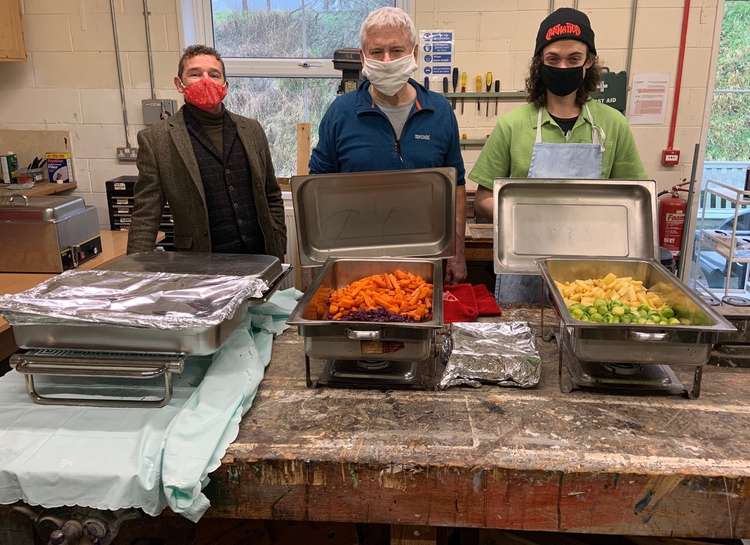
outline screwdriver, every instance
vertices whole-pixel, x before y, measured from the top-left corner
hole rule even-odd
[[[442,80],[442,89],[444,94],[448,93],[449,91],[449,81],[447,76],[444,76]]]
[[[467,77],[467,73],[465,72],[461,72],[461,93],[466,93]],[[465,100],[462,96],[461,101],[461,113],[463,116],[464,110],[464,104]]]
[[[459,72],[458,68],[453,68],[452,73],[452,83],[453,93],[455,94],[457,91],[457,87],[459,80]],[[453,109],[455,110],[456,108],[456,100],[455,96],[452,100]]]
[[[495,79],[494,88],[495,93],[499,93],[500,91],[500,81]],[[499,115],[498,114],[498,97],[495,97],[495,116]]]
[[[482,91],[482,78],[481,74],[477,74],[475,78],[475,92],[477,93],[481,93]],[[481,103],[480,98],[481,97],[477,96],[476,100],[478,113],[481,114]]]
[[[430,86],[430,78],[427,76],[425,76],[424,79],[424,86],[426,90],[429,90]]]
[[[486,92],[488,93],[491,91],[493,82],[493,73],[488,71],[486,74],[485,85],[486,83]],[[489,117],[489,105],[490,103],[489,96],[486,101],[486,117]]]

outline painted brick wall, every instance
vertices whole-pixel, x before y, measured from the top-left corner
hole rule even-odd
[[[125,143],[121,114],[108,0],[23,0],[25,36],[29,59],[26,63],[0,63],[0,128],[65,129],[70,130],[81,196],[99,207],[102,225],[107,225],[104,181],[121,174],[136,174],[135,164],[119,164],[115,159],[115,148]],[[474,75],[491,70],[506,90],[522,88],[539,22],[547,15],[549,0],[413,0],[417,28],[451,28],[457,32],[457,65],[468,73],[471,86]],[[665,125],[633,127],[638,147],[649,174],[656,179],[661,189],[689,176],[693,145],[700,139],[713,43],[713,31],[719,0],[693,0],[676,144],[683,151],[682,165],[670,170],[660,166],[660,151],[666,146],[671,99]],[[675,76],[682,11],[682,0],[640,0],[633,56],[632,72],[667,72]],[[143,128],[140,101],[150,95],[141,0],[116,0],[116,8],[132,146],[136,144],[136,132]],[[180,52],[177,0],[150,0],[152,37],[157,94],[158,98],[180,98],[171,84]],[[630,0],[580,0],[579,8],[590,14],[602,62],[614,71],[624,70],[630,15]],[[495,121],[466,104],[465,115],[459,117],[460,130],[472,138],[480,138],[490,133]],[[464,155],[469,169],[480,152],[468,149]],[[572,1],[557,0],[556,7],[572,5]],[[501,113],[514,105],[501,104]]]

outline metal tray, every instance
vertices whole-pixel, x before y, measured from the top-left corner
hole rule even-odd
[[[636,259],[577,258],[547,258],[539,261],[539,268],[562,322],[562,327],[567,328],[571,336],[571,345],[576,357],[583,361],[622,363],[651,363],[677,365],[702,365],[708,361],[711,349],[720,333],[736,331],[731,324],[702,301],[699,296],[683,284],[656,260]],[[673,307],[680,316],[690,318],[694,325],[628,324],[604,324],[579,321],[570,314],[555,283],[606,276],[610,272],[618,276],[624,276],[643,281],[646,288],[656,290],[669,305]]]
[[[292,269],[286,267],[270,285],[264,297],[259,299],[251,299],[242,304],[231,318],[211,327],[168,330],[68,322],[64,323],[21,325],[12,327],[17,347],[25,349],[58,348],[63,349],[113,351],[179,353],[194,355],[208,355],[217,351],[245,318],[249,307],[260,304],[268,300]]]
[[[442,264],[440,260],[417,259],[329,259],[290,317],[287,323],[298,327],[300,335],[305,336],[305,352],[310,357],[324,359],[361,359],[366,358],[394,360],[415,360],[426,359],[433,352],[435,332],[443,326],[442,287]],[[417,323],[337,321],[329,319],[326,309],[330,292],[365,276],[390,272],[397,268],[420,276],[433,285],[433,314],[431,320]],[[401,343],[389,347],[377,343]],[[378,352],[378,345],[382,351]]]
[[[536,260],[545,257],[595,257],[652,259],[656,257],[657,244],[655,182],[651,181],[516,179],[497,179],[494,185],[494,267],[496,273],[538,274]]]
[[[13,194],[0,198],[0,221],[47,222],[59,221],[74,214],[80,213],[87,208],[83,198],[72,196],[56,196],[28,197],[21,194]]]
[[[456,173],[454,168],[428,169],[298,176],[291,178],[291,183],[300,259],[302,266],[321,266],[328,258],[411,257],[451,257],[455,250],[455,199]]]
[[[204,253],[200,252],[175,252],[153,251],[125,255],[115,259],[100,267],[105,270],[133,272],[162,272],[182,274],[247,276],[256,277],[266,281],[269,285],[277,280],[283,272],[282,264],[277,257],[266,255]]]

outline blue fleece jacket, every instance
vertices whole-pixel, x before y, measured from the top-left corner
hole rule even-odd
[[[457,185],[465,184],[465,170],[461,154],[457,121],[449,103],[442,95],[427,90],[411,78],[408,82],[416,89],[417,97],[399,139],[386,115],[374,102],[369,90],[370,82],[365,79],[356,91],[337,97],[327,111],[319,126],[319,141],[312,153],[309,165],[312,174],[443,167],[454,167],[457,171]]]

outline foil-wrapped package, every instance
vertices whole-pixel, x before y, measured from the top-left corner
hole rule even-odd
[[[196,275],[154,272],[131,272],[100,270],[77,270],[55,276],[29,290],[20,293],[0,296],[0,313],[13,325],[80,322],[163,329],[183,329],[214,326],[232,317],[249,298],[261,298],[270,288],[265,281],[251,276]]]
[[[451,326],[453,346],[451,354],[438,387],[442,389],[460,385],[479,387],[484,383],[527,388],[536,386],[539,382],[541,374],[541,357],[537,350],[533,331],[527,322],[457,322]]]

